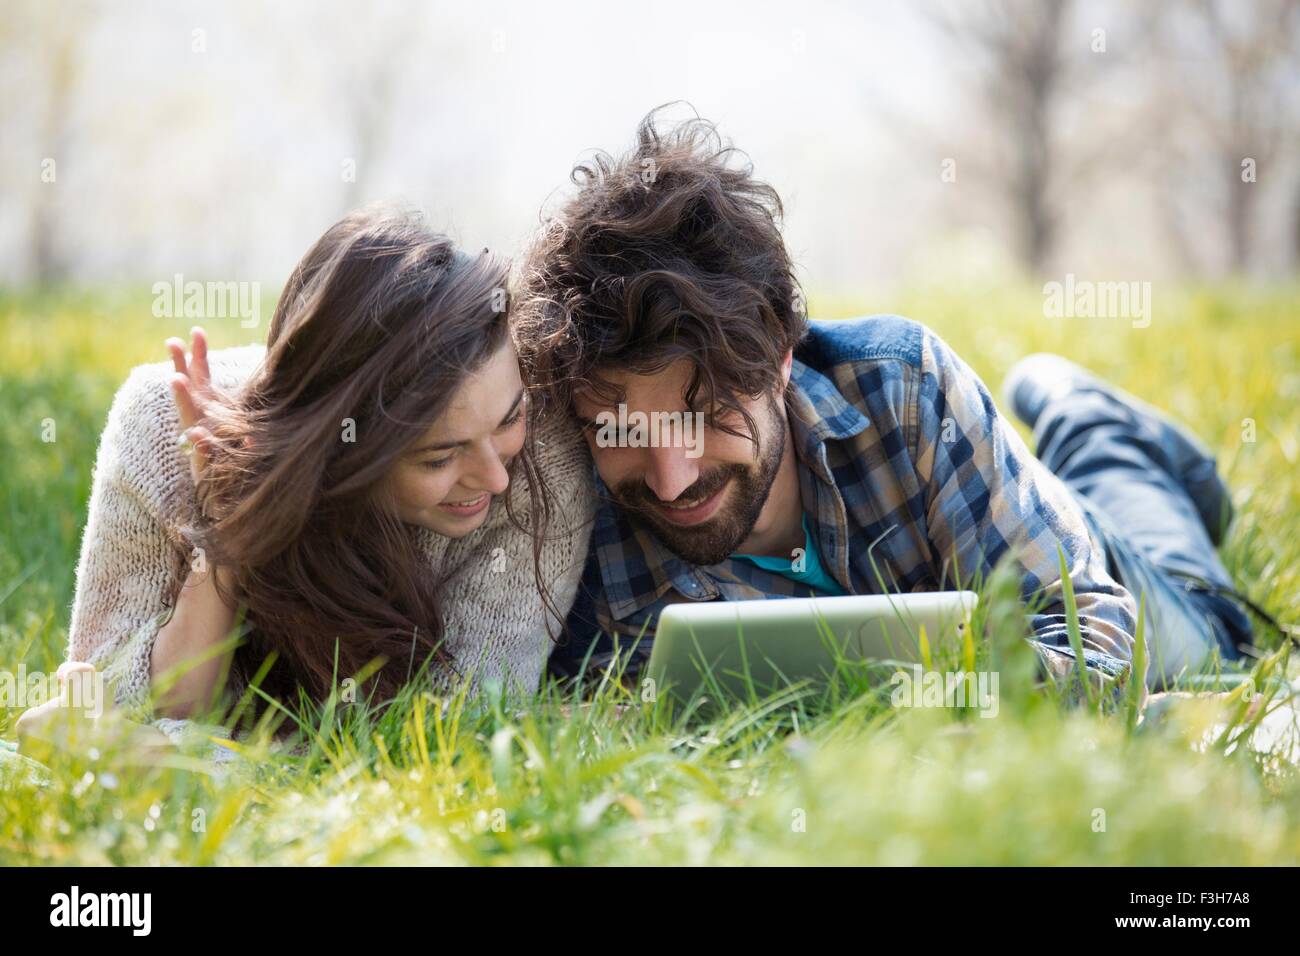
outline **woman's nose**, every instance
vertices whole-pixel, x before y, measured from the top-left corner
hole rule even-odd
[[[506,462],[496,450],[490,446],[482,452],[477,461],[470,481],[465,483],[494,495],[499,495],[505,492],[509,484],[509,474]]]

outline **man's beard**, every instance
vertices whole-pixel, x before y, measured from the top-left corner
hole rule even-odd
[[[628,481],[610,489],[615,504],[639,518],[669,550],[692,565],[707,566],[719,563],[735,551],[750,534],[760,515],[780,467],[786,443],[786,425],[774,400],[770,405],[775,425],[770,441],[760,441],[758,463],[751,465],[734,463],[721,466],[703,475],[680,494],[677,500],[703,502],[729,482],[734,486],[726,491],[729,501],[707,520],[692,526],[677,526],[665,520],[655,504],[659,499],[643,481]]]

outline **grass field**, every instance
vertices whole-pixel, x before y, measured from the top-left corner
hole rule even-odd
[[[53,756],[39,783],[14,781],[0,788],[0,864],[332,863],[699,864],[711,863],[1294,864],[1300,861],[1300,783],[1295,766],[1236,744],[1245,701],[1186,707],[1162,729],[1133,729],[1129,719],[1062,710],[1023,681],[1004,680],[998,717],[988,720],[958,709],[894,709],[885,689],[845,695],[827,704],[788,698],[685,723],[607,685],[589,707],[565,713],[560,695],[546,691],[528,706],[487,706],[472,712],[412,692],[379,717],[358,705],[326,708],[306,760],[257,754],[235,775],[214,775],[182,757],[160,765],[139,764],[126,752]],[[926,322],[946,338],[994,389],[1013,360],[1035,349],[1066,353],[1184,420],[1219,453],[1239,514],[1222,554],[1241,589],[1286,624],[1300,620],[1300,288],[1158,288],[1149,328],[1119,320],[1045,319],[1038,289],[965,288],[961,295],[921,288],[889,301],[812,298],[812,313],[822,319],[889,310]],[[152,318],[146,291],[0,296],[0,668],[51,672],[63,658],[76,559],[96,443],[112,394],[132,365],[163,359],[162,340],[191,324]],[[262,337],[231,322],[205,322],[215,348]],[[994,622],[1016,615],[1014,604],[994,594],[987,613]],[[0,737],[12,739],[17,710],[0,710]],[[1259,644],[1276,650],[1280,638],[1261,632]],[[1221,720],[1229,732],[1205,736]]]

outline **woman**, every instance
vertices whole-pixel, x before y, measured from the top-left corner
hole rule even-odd
[[[235,690],[243,690],[268,658],[276,660],[258,686],[291,701],[299,688],[322,701],[347,677],[361,676],[360,694],[387,700],[424,665],[443,687],[495,677],[510,689],[535,690],[581,574],[594,502],[589,457],[577,428],[528,399],[507,325],[507,265],[486,253],[470,257],[410,216],[361,211],[332,226],[298,264],[277,305],[266,345],[208,352],[203,332],[194,330],[190,357],[179,340],[168,341],[173,363],[138,367],[116,397],[99,450],[71,620],[69,659],[100,668],[116,689],[116,702],[174,735],[184,729],[175,723],[209,704],[228,669]],[[247,639],[232,653],[222,648],[244,608]],[[162,694],[150,713],[150,687]]]

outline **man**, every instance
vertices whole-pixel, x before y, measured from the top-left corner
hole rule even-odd
[[[1059,569],[1063,552],[1076,597],[1088,678],[1114,701],[1123,694],[1133,658],[1137,592],[1146,596],[1151,687],[1218,655],[1238,657],[1250,622],[1215,590],[1231,583],[1213,548],[1229,517],[1228,497],[1208,452],[1177,425],[1061,358],[1037,355],[1019,364],[1007,381],[1008,405],[1034,430],[1041,458],[1032,456],[972,370],[927,327],[893,315],[829,322],[807,320],[779,229],[782,204],[774,191],[736,163],[711,124],[695,119],[662,133],[653,113],[641,123],[635,148],[619,160],[604,156],[574,170],[579,192],[546,223],[524,264],[515,326],[518,349],[530,375],[586,429],[597,475],[598,509],[586,582],[590,601],[570,618],[579,641],[555,652],[551,671],[570,674],[587,653],[593,623],[604,633],[592,658],[597,667],[644,633],[629,673],[648,657],[658,611],[678,601],[952,589],[986,576],[1006,554],[1016,563],[1043,672],[1065,678],[1073,669]],[[1182,574],[1200,579],[1190,591]]]

